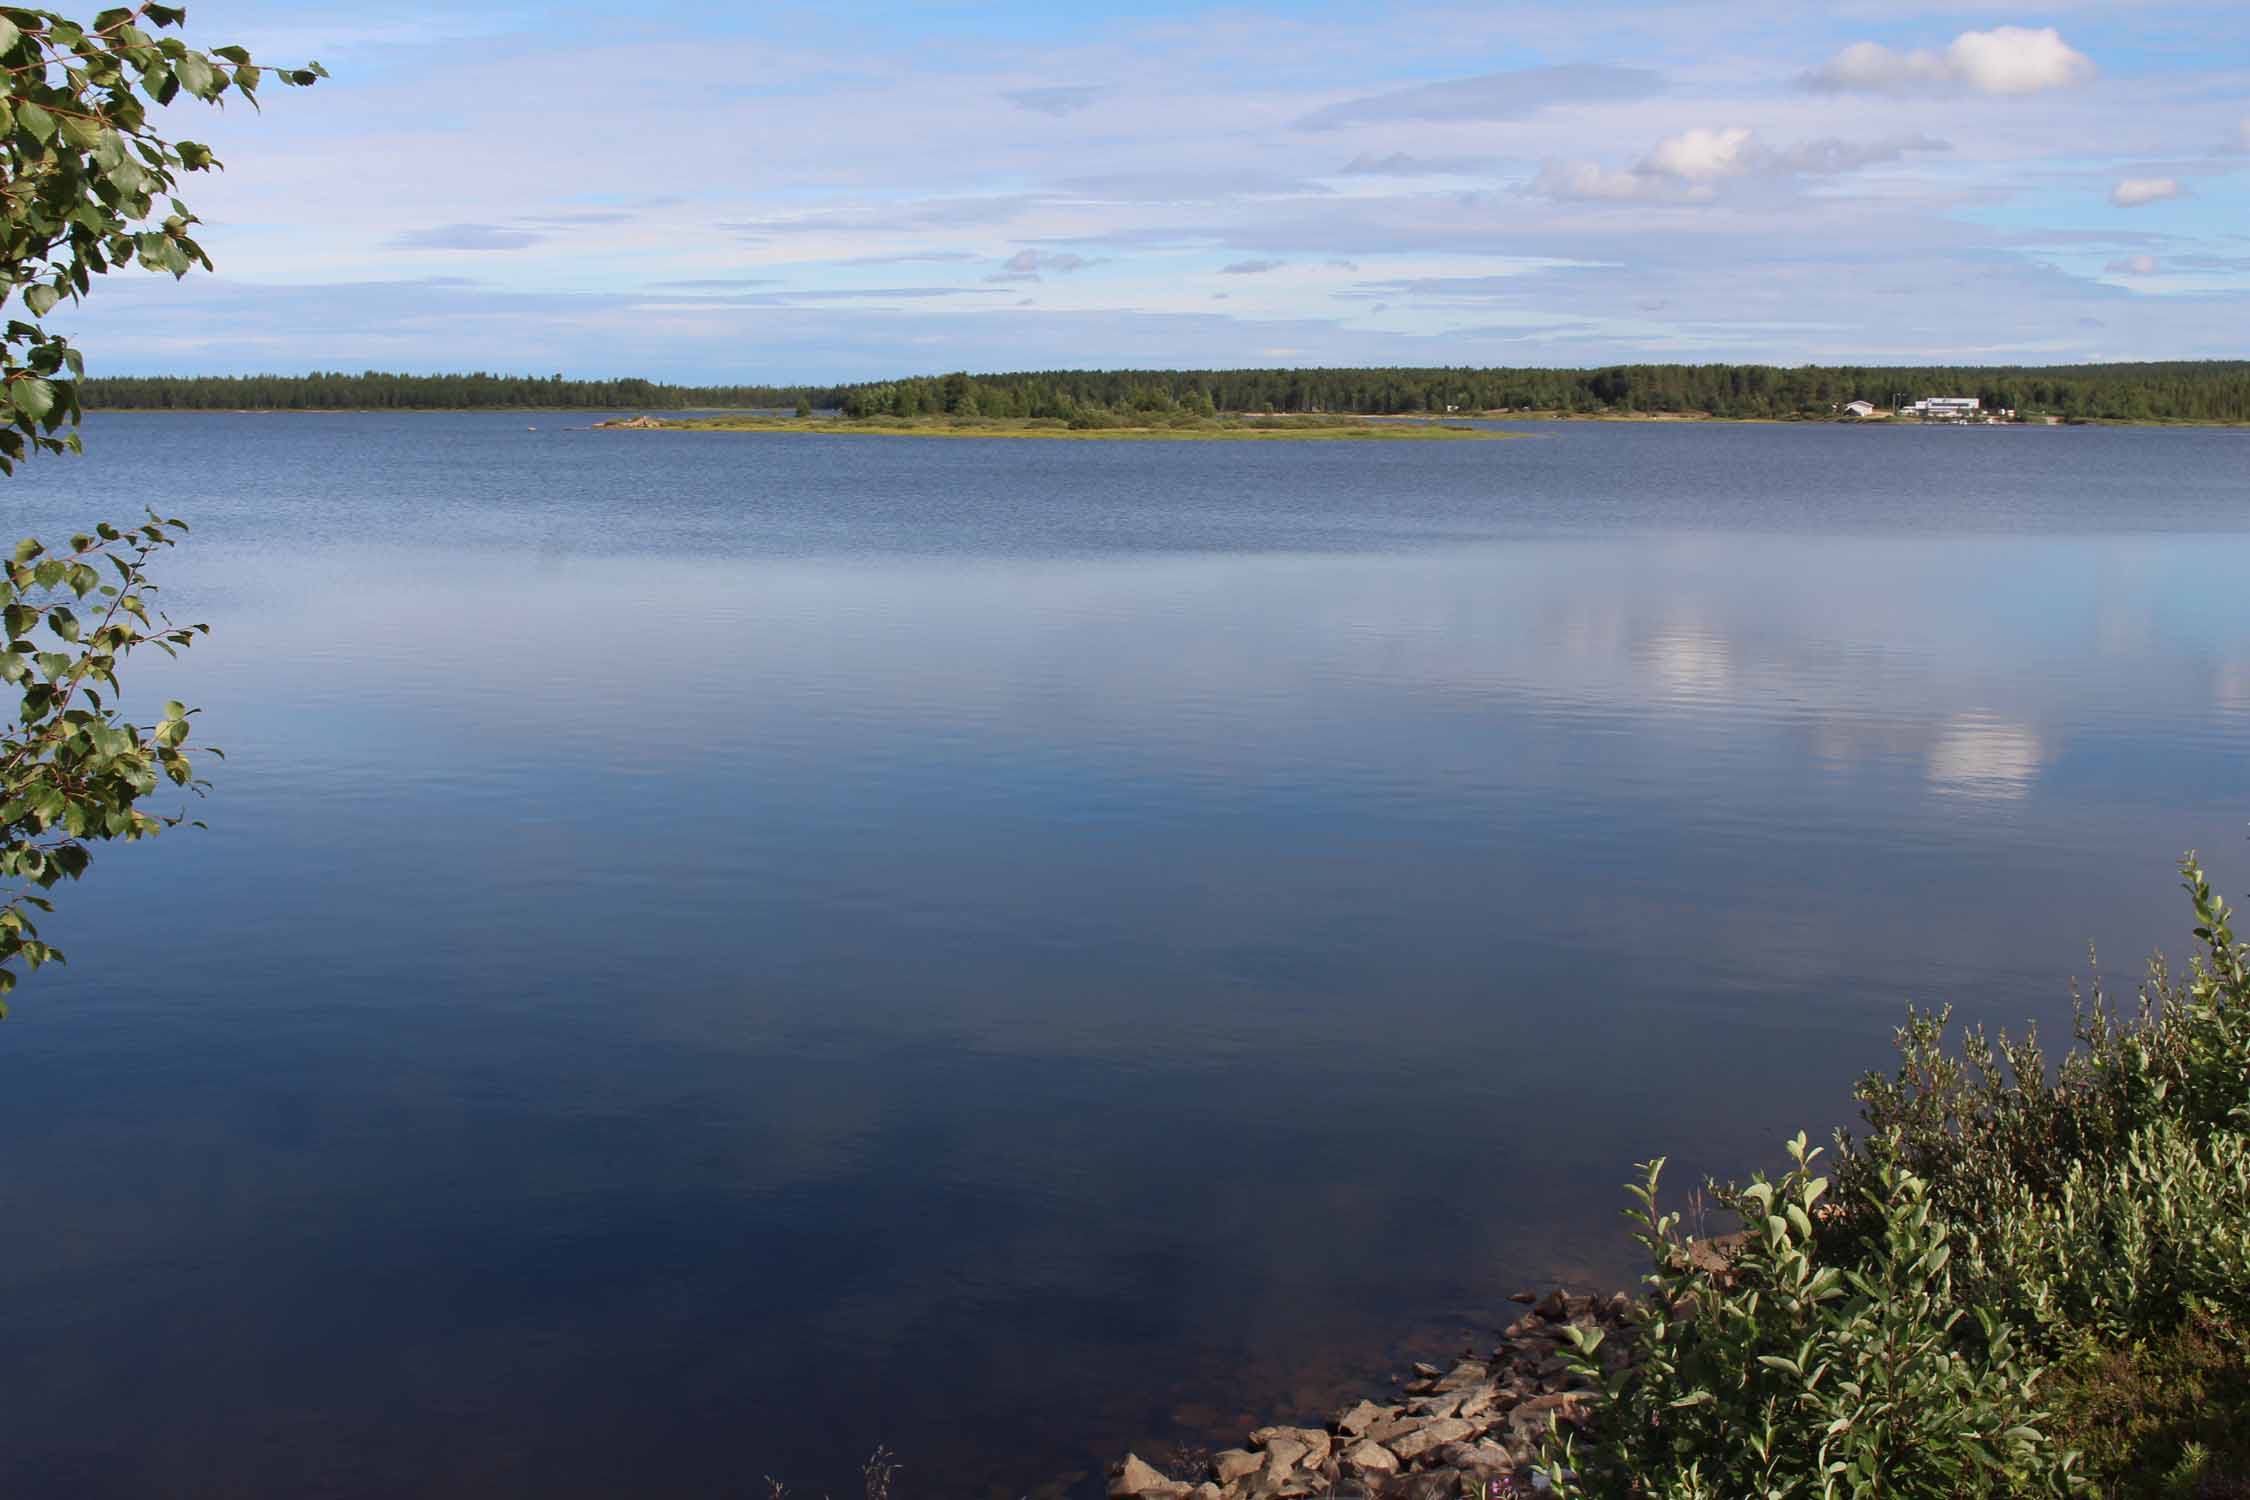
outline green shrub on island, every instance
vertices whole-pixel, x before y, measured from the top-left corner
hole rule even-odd
[[[1572,1366],[1602,1393],[1587,1430],[1551,1440],[1545,1470],[1560,1495],[1732,1500],[1736,1497],[1947,1497],[2083,1493],[2182,1497],[2250,1494],[2250,1234],[2250,951],[2234,935],[2231,913],[2191,856],[2182,866],[2202,948],[2184,981],[2154,962],[2132,1017],[2121,1016],[2098,991],[2077,1015],[2076,1046],[2051,1073],[2037,1042],[1968,1031],[1957,1056],[1946,1046],[1948,1014],[1914,1013],[1898,1034],[1899,1072],[1861,1080],[1864,1138],[1839,1133],[1832,1184],[1798,1136],[1786,1175],[1713,1190],[1744,1228],[1730,1241],[1695,1243],[1656,1205],[1661,1161],[1647,1165],[1629,1214],[1652,1263],[1622,1358],[1582,1332]]]

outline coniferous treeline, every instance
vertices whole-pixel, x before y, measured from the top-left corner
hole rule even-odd
[[[1069,417],[1079,409],[1320,412],[1373,414],[1516,411],[1700,413],[1723,417],[1830,416],[1844,403],[1863,399],[1881,408],[1927,396],[1978,396],[1988,409],[2009,408],[2076,419],[2250,421],[2250,361],[2025,367],[1780,367],[1748,365],[1639,365],[1598,369],[1490,368],[1267,369],[1208,371],[1057,371],[975,376],[960,373],[847,387],[842,407],[857,416],[951,413],[1006,417]]]
[[[842,388],[831,386],[680,386],[633,378],[574,380],[483,373],[412,375],[371,371],[359,373],[315,372],[309,374],[232,377],[91,377],[80,383],[80,401],[87,409],[156,410],[554,409],[559,408],[612,410],[789,407],[805,397],[817,406],[834,407],[842,402]]]
[[[410,375],[379,372],[235,377],[96,377],[83,382],[80,399],[88,409],[650,409],[816,407],[858,416],[966,415],[1067,418],[1089,413],[1255,411],[1397,414],[1489,411],[1704,413],[1721,417],[1830,416],[1844,403],[1864,399],[1879,407],[1932,395],[1980,397],[1985,406],[2078,419],[2250,422],[2250,360],[2042,367],[1781,367],[1750,365],[1636,365],[1594,369],[1492,368],[1367,368],[961,373],[846,385],[669,385],[637,379],[590,381],[485,374]]]

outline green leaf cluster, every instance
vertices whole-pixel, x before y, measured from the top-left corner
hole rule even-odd
[[[1578,1368],[1605,1393],[1585,1457],[1573,1442],[1550,1449],[1551,1473],[1566,1493],[1668,1497],[1923,1496],[2054,1493],[2092,1485],[2105,1493],[2147,1493],[2156,1476],[2212,1473],[2211,1443],[2237,1428],[2199,1405],[2205,1381],[2168,1388],[2146,1377],[2108,1392],[2090,1370],[2137,1372],[2183,1360],[2241,1389],[2250,1361],[2250,955],[2227,908],[2191,855],[2181,865],[2201,948],[2183,977],[2154,961],[2133,1014],[2123,1014],[2098,990],[2078,1011],[2075,1047],[2053,1069],[2036,1041],[1972,1030],[1952,1046],[1946,1013],[1913,1013],[1898,1033],[1899,1069],[1861,1079],[1862,1138],[1839,1134],[1833,1183],[1815,1176],[1801,1135],[1787,1176],[1715,1191],[1744,1226],[1722,1252],[1678,1238],[1679,1215],[1657,1209],[1658,1163],[1647,1168],[1630,1211],[1654,1266],[1631,1328],[1631,1359],[1594,1364],[1594,1341],[1582,1339]]]
[[[195,756],[220,751],[191,743],[193,710],[173,700],[152,724],[127,719],[119,703],[119,666],[132,651],[147,644],[173,656],[209,631],[205,624],[176,625],[153,604],[159,588],[147,578],[147,562],[187,532],[186,522],[154,514],[132,528],[103,523],[53,551],[34,538],[19,543],[0,572],[0,679],[18,692],[17,713],[0,730],[0,1017],[19,974],[64,957],[40,938],[36,915],[53,911],[46,891],[86,873],[94,844],[144,839],[187,821],[185,812],[151,813],[142,804],[166,787],[199,797],[207,784],[196,773]]]
[[[164,32],[185,22],[183,8],[146,4],[103,11],[87,23],[45,10],[0,6],[0,253],[0,304],[13,297],[21,311],[0,324],[0,474],[33,451],[76,451],[83,356],[41,321],[62,301],[85,297],[97,276],[130,264],[180,277],[212,262],[190,231],[198,220],[173,193],[182,174],[220,166],[206,145],[164,137],[152,125],[151,109],[182,97],[222,106],[230,96],[257,105],[259,87],[271,77],[301,87],[326,76],[318,64],[267,70],[236,45],[201,51]]]
[[[1761,1175],[1722,1196],[1747,1227],[1724,1257],[1678,1236],[1679,1217],[1656,1207],[1662,1160],[1645,1165],[1631,1214],[1656,1267],[1629,1324],[1634,1363],[1598,1363],[1601,1333],[1572,1329],[1574,1368],[1603,1391],[1597,1454],[1580,1454],[1575,1439],[1550,1445],[1547,1474],[1562,1494],[1648,1495],[1683,1500],[1974,1496],[2071,1492],[2074,1459],[2049,1438],[2036,1387],[2044,1368],[2029,1358],[2019,1335],[1988,1307],[1960,1295],[1953,1274],[1960,1231],[1936,1213],[1924,1181],[1894,1168],[1879,1176],[1868,1205],[1883,1227],[1868,1253],[1846,1262],[1822,1254],[1816,1226],[1829,1186],[1802,1134],[1788,1144],[1795,1165],[1777,1182]]]
[[[2076,1018],[2076,1047],[2051,1071],[2034,1035],[2021,1041],[1970,1030],[1956,1053],[1947,1044],[1947,1014],[1915,1014],[1897,1036],[1902,1065],[1893,1076],[1869,1075],[1858,1089],[1868,1139],[1847,1149],[1844,1170],[1861,1180],[1893,1162],[1927,1177],[1945,1214],[1984,1230],[1965,1269],[1988,1294],[2059,1346],[2077,1329],[2117,1339],[2166,1334],[2196,1311],[2250,1322],[2250,968],[2230,910],[2191,855],[2181,866],[2200,948],[2184,977],[2153,963],[2133,1014],[2123,1015],[2098,988]],[[1866,1234],[1868,1225],[1858,1218],[1837,1225],[1839,1240]]]

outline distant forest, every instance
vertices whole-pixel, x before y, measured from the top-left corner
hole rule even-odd
[[[80,382],[81,405],[88,409],[134,410],[587,409],[608,411],[788,407],[807,395],[817,404],[833,407],[842,403],[842,387],[678,386],[634,378],[575,380],[481,373],[414,375],[370,371],[227,377],[92,377]]]
[[[846,385],[684,386],[629,379],[586,381],[484,374],[410,375],[377,372],[235,377],[109,377],[84,380],[80,400],[89,409],[534,409],[667,410],[812,407],[855,416],[967,415],[1068,418],[1089,412],[1258,411],[1393,414],[1495,411],[1705,413],[1720,417],[1829,417],[1844,403],[1861,398],[1881,407],[1926,396],[1978,396],[1986,407],[2086,420],[2250,422],[2250,360],[2021,367],[1778,367],[1754,365],[1632,365],[1596,369],[1488,368],[1256,369],[1213,371],[1057,371],[985,375],[955,374]]]

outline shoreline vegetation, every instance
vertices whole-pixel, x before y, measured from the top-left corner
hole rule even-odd
[[[691,419],[642,417],[593,423],[591,430],[1006,439],[1011,440],[1179,441],[1388,441],[1509,440],[1524,434],[1468,426],[1459,422],[1348,416],[1254,415],[1205,417],[1113,418],[1098,422],[1052,418],[1003,418],[943,415],[854,419],[833,415],[799,416],[743,414]]]
[[[1801,1134],[1786,1144],[1787,1171],[1704,1187],[1726,1232],[1703,1235],[1702,1193],[1689,1196],[1696,1232],[1661,1206],[1661,1157],[1642,1166],[1626,1213],[1649,1266],[1636,1293],[1548,1291],[1482,1355],[1472,1345],[1447,1368],[1419,1363],[1395,1392],[1348,1406],[1323,1425],[1259,1427],[1243,1446],[1163,1470],[1130,1453],[1109,1471],[1111,1500],[1502,1500],[1542,1493],[1554,1500],[1738,1500],[1738,1496],[1968,1500],[2077,1495],[2088,1500],[2240,1500],[2250,1489],[2250,1063],[2250,951],[2191,853],[2181,864],[2198,950],[2184,974],[2152,960],[2133,1009],[2115,1007],[2098,986],[2078,1008],[2074,1047],[2052,1067],[2035,1038],[1951,1031],[1949,1012],[1911,1012],[1896,1034],[1897,1071],[1865,1074],[1855,1089],[1862,1129],[1818,1150]]]
[[[2025,419],[1990,424],[1931,422],[1890,414],[1864,419],[1846,415],[1772,417],[1723,416],[1708,412],[1520,410],[1502,408],[1456,413],[1444,418],[1402,413],[1366,414],[1360,419],[1372,424],[1458,425],[1464,423],[1531,423],[1768,426],[1833,425],[1869,428],[1909,428],[1951,425],[2093,428],[2166,428],[2204,430],[2250,429],[2250,419],[2128,418]],[[490,407],[486,406],[178,407],[86,407],[106,415],[133,416],[192,415],[274,416],[370,415],[385,414],[431,416],[494,412],[533,417],[595,416],[602,410],[563,406]],[[811,425],[771,408],[700,407],[690,416],[654,420],[643,426],[719,430],[732,418],[758,418],[757,428],[851,432],[884,430],[883,424],[842,418],[836,411],[816,412]],[[1293,413],[1220,412],[1220,420],[1250,421]],[[1481,436],[1528,436],[1474,428],[1466,431]],[[589,425],[613,431],[625,423],[606,419]],[[959,429],[935,435],[967,435],[967,424],[945,424]],[[994,427],[1036,424],[1012,424],[997,418],[983,420]],[[1099,436],[1099,431],[1081,430],[1067,436]],[[901,431],[905,423],[893,420],[887,430]]]
[[[1788,367],[1757,365],[1628,365],[1589,369],[1515,368],[1288,368],[1209,370],[1068,370],[975,374],[965,372],[856,383],[682,385],[630,378],[583,380],[484,373],[412,375],[373,371],[215,377],[99,376],[75,382],[81,407],[105,411],[532,411],[832,414],[854,419],[934,416],[1152,425],[1177,413],[1217,420],[1222,413],[1413,418],[1838,421],[1859,401],[1880,415],[1928,397],[1976,397],[1983,412],[2012,411],[2028,422],[2250,425],[2250,360],[2052,366]]]

